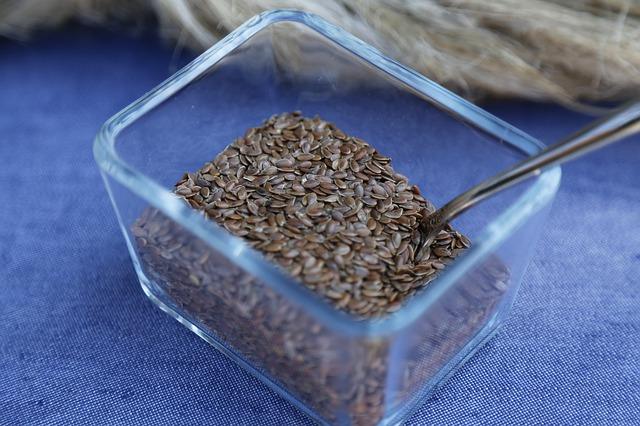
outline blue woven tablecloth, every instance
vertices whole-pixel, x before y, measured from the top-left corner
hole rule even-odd
[[[0,40],[0,425],[145,424],[281,425],[311,423],[292,406],[158,309],[142,294],[91,152],[92,138],[104,120],[176,70],[173,51],[148,37],[134,39],[76,28],[25,44]],[[640,142],[637,138],[608,148],[565,167],[562,186],[511,315],[503,330],[411,417],[407,424],[640,424]],[[584,124],[589,118],[553,106],[516,103],[489,104],[489,110],[547,142]]]

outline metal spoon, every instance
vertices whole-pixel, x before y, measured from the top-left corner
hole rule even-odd
[[[418,248],[418,252],[432,243],[435,236],[453,219],[463,212],[490,196],[514,185],[531,176],[536,175],[549,168],[576,158],[640,131],[640,102],[632,102],[595,121],[572,135],[546,148],[536,155],[528,158],[513,167],[490,178],[475,186],[453,199],[442,207],[431,214],[425,214],[419,226],[421,236]]]

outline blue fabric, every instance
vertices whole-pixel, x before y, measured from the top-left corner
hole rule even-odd
[[[258,424],[310,424],[305,416],[178,323],[154,307],[140,289],[114,215],[91,154],[91,141],[101,122],[173,72],[177,63],[171,49],[147,37],[132,39],[112,34],[76,29],[23,44],[0,40],[0,425],[33,424],[206,424],[229,425]],[[507,325],[409,419],[408,424],[640,424],[640,221],[640,139],[609,147],[565,167],[561,189]],[[487,106],[493,112],[547,142],[584,124],[589,118],[553,106],[517,103],[500,103]]]

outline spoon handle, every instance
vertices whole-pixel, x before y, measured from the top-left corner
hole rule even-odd
[[[424,243],[431,240],[449,221],[486,198],[500,191],[510,187],[533,175],[539,174],[541,171],[576,158],[640,131],[640,102],[632,102],[595,121],[572,135],[546,148],[537,154],[524,160],[513,167],[492,177],[473,187],[455,198],[433,213],[423,218],[420,227]]]

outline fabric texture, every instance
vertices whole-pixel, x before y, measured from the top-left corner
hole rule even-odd
[[[92,139],[103,121],[173,72],[186,59],[152,39],[74,29],[27,44],[0,41],[0,425],[138,424],[145,425],[254,425],[312,424],[299,411],[156,307],[143,295],[91,152]],[[407,425],[510,424],[639,424],[640,416],[640,141],[638,137],[597,152],[564,168],[561,188],[509,319],[499,333],[409,418]],[[490,111],[543,140],[552,141],[585,123],[590,118],[552,106],[506,102],[486,106]]]

